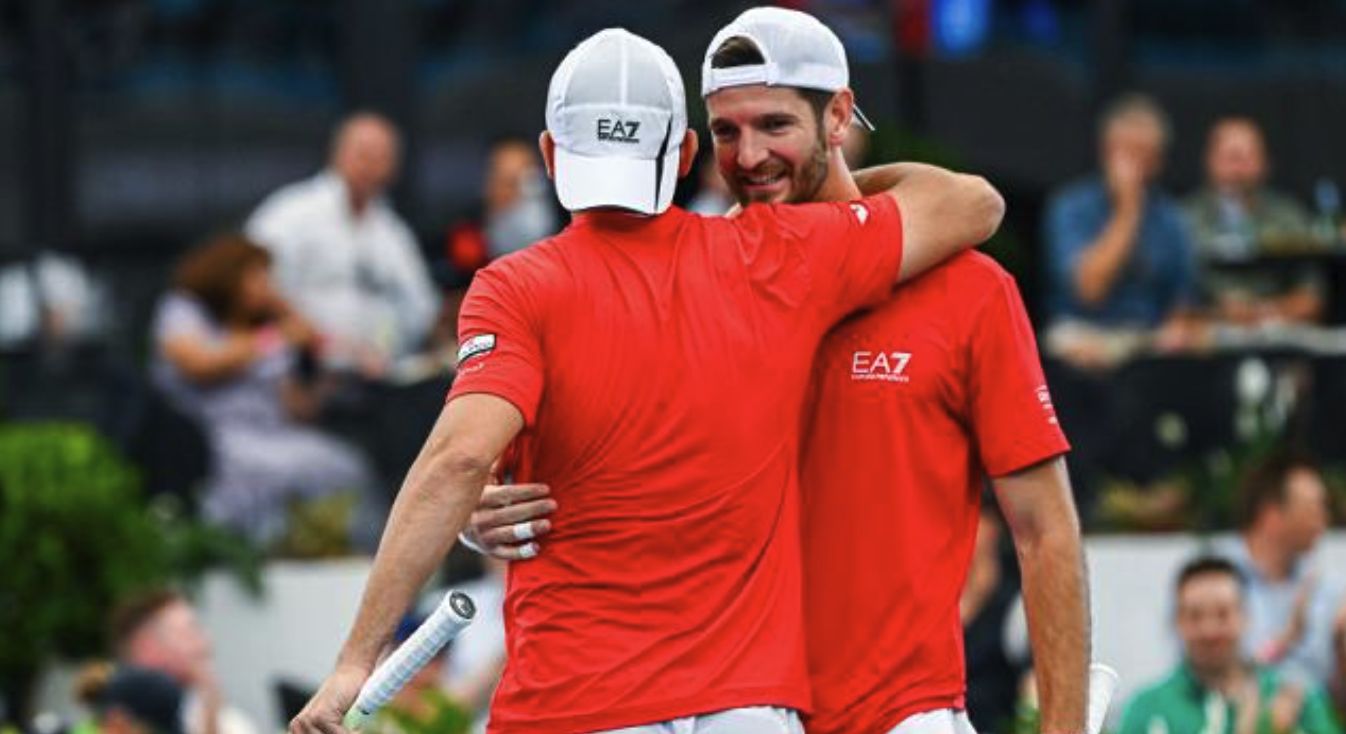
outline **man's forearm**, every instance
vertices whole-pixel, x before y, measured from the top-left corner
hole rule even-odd
[[[1047,536],[1018,548],[1023,577],[1024,595],[1036,678],[1041,705],[1041,731],[1045,734],[1079,734],[1084,728],[1086,712],[1088,667],[1090,656],[1090,639],[1086,578],[1079,536],[1061,532],[1050,532]]]
[[[1087,712],[1088,667],[1091,656],[1087,581],[1080,533],[1063,458],[1059,457],[993,481],[996,493],[1012,534],[1022,574],[1025,606],[1040,702],[1042,734],[1079,734],[1084,731]]]
[[[396,624],[467,523],[490,476],[490,465],[522,426],[522,418],[509,403],[490,395],[470,395],[454,399],[446,405],[406,478],[394,504],[377,553],[354,626],[340,654],[337,664],[367,670],[372,668]]]
[[[960,252],[987,240],[997,231],[1004,216],[1005,203],[998,191],[981,176],[958,173],[926,164],[904,162],[875,167],[854,174],[857,184],[865,194],[885,192],[897,199],[901,211],[904,249],[900,280],[908,280]]]
[[[1138,231],[1141,213],[1139,204],[1128,204],[1115,207],[1112,215],[1101,233],[1081,254],[1075,275],[1076,292],[1080,300],[1088,304],[1099,304],[1108,296],[1131,252]]]
[[[443,559],[457,535],[467,523],[489,475],[489,465],[474,467],[469,463],[454,460],[451,456],[426,456],[434,447],[427,446],[413,466],[394,504],[374,561],[354,626],[340,654],[338,663],[371,670],[397,622],[410,607],[416,595]]]

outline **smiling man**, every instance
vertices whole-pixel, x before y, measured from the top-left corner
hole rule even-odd
[[[983,254],[964,253],[899,289],[882,303],[845,321],[828,335],[815,359],[801,462],[803,563],[810,679],[815,703],[808,730],[827,734],[948,733],[972,730],[963,712],[965,684],[959,599],[975,542],[981,492],[988,475],[1012,532],[1024,574],[1025,596],[1046,734],[1083,732],[1089,640],[1087,599],[1079,529],[1062,456],[1069,448],[1055,418],[1026,313],[1012,277]],[[709,45],[702,70],[702,87],[719,170],[747,214],[764,204],[815,201],[846,202],[891,185],[887,167],[851,174],[840,151],[855,105],[843,48],[834,33],[808,14],[773,7],[749,10],[719,32]],[[474,519],[474,532],[500,556],[519,558],[538,553],[533,536],[564,530],[565,517],[541,518],[565,497],[549,498],[541,485],[492,488]],[[939,229],[956,225],[956,216],[922,224]],[[904,268],[923,254],[907,253]]]
[[[1004,210],[999,194],[983,179],[919,165],[893,166],[885,189],[861,201],[754,207],[736,219],[704,218],[672,206],[674,183],[690,169],[698,139],[686,126],[684,91],[675,66],[660,48],[623,30],[609,28],[568,53],[552,77],[540,150],[561,202],[575,217],[561,234],[496,261],[478,273],[461,309],[459,371],[444,410],[398,495],[355,622],[332,676],[290,726],[293,734],[334,734],[394,624],[466,522],[494,462],[512,442],[521,480],[548,477],[562,503],[549,555],[510,569],[504,606],[508,660],[490,712],[491,733],[566,734],[597,731],[786,734],[800,729],[796,711],[810,707],[799,562],[798,433],[813,354],[826,331],[849,313],[885,298],[896,283],[994,233]],[[823,122],[828,140],[840,142],[851,116],[844,102],[830,108]]]

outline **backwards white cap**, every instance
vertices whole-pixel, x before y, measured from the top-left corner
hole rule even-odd
[[[727,87],[757,85],[792,87],[834,92],[849,86],[849,68],[845,50],[839,38],[822,22],[807,13],[783,8],[766,6],[748,9],[719,31],[709,44],[702,65],[701,95],[705,97]],[[712,68],[712,58],[725,42],[733,37],[742,37],[752,42],[764,57],[764,63],[724,68]],[[854,114],[859,123],[872,130],[873,126],[857,107]]]
[[[676,183],[681,146],[687,127],[685,94],[682,80],[671,58],[658,45],[622,29],[605,29],[582,42],[565,57],[551,78],[546,109],[546,124],[556,144],[555,177],[557,195],[565,209],[575,211],[598,207],[619,207],[645,214],[660,214],[670,206]]]

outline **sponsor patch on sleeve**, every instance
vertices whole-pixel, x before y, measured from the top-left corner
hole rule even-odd
[[[496,334],[480,334],[470,338],[461,344],[458,353],[458,360],[460,364],[474,357],[489,353],[496,347]]]

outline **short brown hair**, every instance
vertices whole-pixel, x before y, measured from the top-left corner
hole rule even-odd
[[[1314,458],[1305,452],[1294,448],[1285,448],[1277,450],[1250,466],[1243,476],[1239,491],[1239,527],[1245,530],[1251,527],[1265,507],[1272,504],[1283,504],[1287,498],[1286,487],[1288,478],[1295,470],[1304,469],[1321,474],[1320,466]]]
[[[109,629],[109,641],[115,654],[122,655],[133,637],[162,611],[173,604],[185,601],[185,597],[178,592],[170,589],[155,589],[132,596],[119,603],[111,615]]]
[[[731,68],[761,64],[765,63],[765,57],[755,42],[745,36],[734,36],[725,40],[711,56],[711,68]],[[798,87],[791,87],[807,101],[812,109],[821,134],[824,113],[834,96],[834,92]]]
[[[271,263],[270,253],[238,232],[217,235],[182,258],[175,271],[174,285],[199,299],[214,318],[221,321],[227,318],[236,304],[239,288],[245,274],[255,267],[268,267]]]
[[[1188,561],[1180,570],[1175,583],[1175,590],[1179,595],[1187,584],[1196,578],[1211,575],[1221,575],[1231,578],[1237,584],[1241,596],[1247,581],[1235,565],[1227,559],[1216,556],[1205,555],[1197,557]]]

